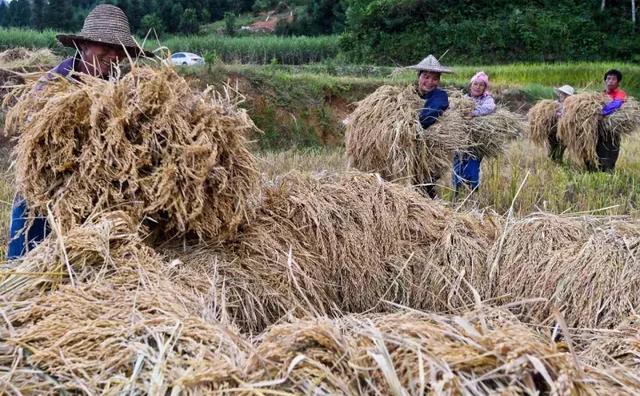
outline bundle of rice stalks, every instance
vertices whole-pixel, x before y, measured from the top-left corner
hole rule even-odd
[[[382,181],[374,175],[359,173],[318,176],[291,173],[265,188],[255,219],[242,229],[237,240],[224,246],[198,247],[193,251],[182,252],[178,249],[170,249],[164,252],[211,281],[203,286],[202,295],[208,287],[218,309],[218,319],[232,321],[245,331],[255,333],[285,317],[302,317],[340,314],[344,312],[382,311],[390,308],[388,302],[403,304],[416,308],[444,310],[472,305],[476,300],[473,289],[478,284],[486,285],[486,252],[496,235],[500,224],[492,217],[473,214],[459,214],[404,187]]]
[[[446,133],[430,128],[424,131],[419,122],[419,113],[425,102],[418,95],[414,85],[404,88],[389,86],[382,86],[366,98],[358,103],[356,110],[349,117],[350,121],[347,126],[345,144],[350,166],[362,171],[380,173],[383,178],[390,181],[397,181],[409,185],[435,181],[450,167],[452,154],[457,150],[464,150],[468,145],[468,136],[456,130]]]
[[[257,341],[258,345],[248,359],[246,368],[248,387],[256,389],[257,394],[260,388],[266,388],[286,390],[296,394],[341,394],[345,395],[360,394],[356,369],[350,366],[352,349],[348,335],[344,334],[336,323],[328,319],[319,319],[306,321],[297,321],[290,324],[277,325],[269,329]]]
[[[205,321],[190,313],[180,295],[166,285],[151,289],[130,291],[106,283],[79,287],[66,286],[46,296],[10,304],[10,309],[5,310],[9,336],[2,341],[3,362],[11,361],[9,370],[0,370],[1,382],[11,384],[11,389],[21,393],[40,388],[52,392],[80,392],[88,394],[138,394],[201,393],[214,390],[230,388],[237,385],[246,354],[244,341],[231,328]]]
[[[162,272],[161,259],[152,249],[142,243],[137,231],[137,225],[123,212],[103,213],[82,226],[71,230],[65,235],[56,235],[47,239],[21,259],[4,265],[0,274],[0,296],[7,301],[19,301],[48,292],[68,283],[75,285],[87,283],[98,284],[106,281],[131,289],[157,282],[158,276]]]
[[[491,285],[489,277],[489,263],[487,255],[501,232],[501,222],[498,216],[488,213],[455,213],[448,213],[443,229],[438,232],[438,240],[413,258],[412,291],[408,306],[432,312],[458,310],[475,304],[479,300],[491,299]]]
[[[0,53],[0,63],[4,64],[12,62],[18,60],[26,59],[30,56],[31,52],[25,48],[21,47],[17,47],[15,48],[11,48]]]
[[[298,394],[320,393],[363,394],[541,394],[598,394],[606,390],[618,394],[632,394],[640,389],[640,381],[621,381],[615,373],[585,365],[572,355],[564,343],[556,343],[529,328],[508,313],[483,309],[458,316],[412,313],[402,313],[362,316],[349,316],[333,321],[323,319],[273,326],[260,340],[260,344],[249,360],[249,389],[264,388]]]
[[[509,301],[536,299],[542,302],[521,305],[521,314],[525,318],[536,323],[554,324],[554,307],[558,307],[570,327],[613,327],[640,307],[640,299],[635,292],[640,286],[639,270],[640,239],[635,228],[630,231],[613,224],[601,224],[596,220],[572,220],[550,216],[551,223],[542,223],[532,228],[529,223],[531,219],[524,219],[526,223],[508,228],[505,233],[502,245],[494,250],[492,269],[496,275],[495,297],[509,296]],[[546,235],[535,236],[531,235],[541,224],[550,232]]]
[[[169,68],[155,69],[135,66],[130,73],[116,81],[107,81],[82,75],[80,82],[57,78],[47,83],[40,82],[36,92],[27,91],[8,113],[6,127],[9,132],[19,133],[19,140],[15,150],[17,187],[26,199],[33,215],[47,214],[47,204],[64,231],[83,223],[91,214],[114,208],[125,211],[136,221],[144,221],[164,237],[191,233],[206,239],[224,239],[234,234],[247,215],[250,198],[257,186],[257,175],[254,158],[247,149],[245,135],[254,125],[244,110],[238,108],[229,93],[221,94],[211,90],[200,93],[193,92],[185,80]]]
[[[470,98],[463,97],[450,99],[450,108],[440,117],[436,123],[428,129],[427,133],[433,132],[438,134],[467,135],[467,146],[460,149],[470,151],[474,156],[492,158],[502,153],[506,144],[521,135],[524,128],[522,121],[519,116],[505,109],[498,107],[496,111],[490,115],[479,117],[470,117],[469,114],[476,108],[474,103]]]
[[[581,93],[567,97],[564,102],[564,112],[558,123],[558,130],[557,135],[561,142],[566,145],[568,150],[576,161],[584,165],[589,163],[598,164],[598,158],[596,149],[599,133],[599,120],[604,103],[604,96],[599,93]]]
[[[640,128],[640,103],[636,100],[632,98],[628,98],[620,109],[608,116],[603,118],[601,122],[601,128],[602,132],[617,135],[628,135],[636,131]]]
[[[640,369],[640,317],[637,315],[632,315],[615,328],[615,330],[609,331],[599,334],[590,340],[591,342],[584,355],[587,360],[602,366],[612,366],[613,361],[626,368],[636,370]]]
[[[542,147],[547,147],[549,136],[557,134],[557,126],[558,120],[556,112],[557,112],[557,103],[553,100],[541,100],[536,103],[529,111],[527,115],[528,123],[527,135],[529,140],[537,146]]]

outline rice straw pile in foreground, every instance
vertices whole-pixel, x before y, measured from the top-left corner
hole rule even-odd
[[[47,216],[49,209],[63,231],[83,223],[92,214],[114,209],[126,211],[135,221],[144,221],[163,233],[183,234],[192,233],[203,239],[224,239],[231,235],[247,216],[250,198],[258,184],[254,158],[247,149],[244,137],[254,126],[244,110],[239,109],[229,96],[210,90],[200,93],[192,92],[186,81],[169,68],[134,67],[131,72],[115,83],[83,75],[81,84],[62,78],[55,78],[26,87],[18,102],[7,114],[6,131],[19,135],[15,150],[17,187],[29,203],[31,215]]]
[[[351,167],[367,172],[377,172],[388,181],[396,181],[409,185],[436,181],[450,166],[452,153],[458,150],[465,150],[469,144],[467,134],[457,130],[438,133],[430,129],[426,134],[419,122],[418,115],[425,101],[418,96],[414,85],[403,88],[392,86],[382,86],[373,93],[358,103],[357,108],[349,117],[345,140],[346,151]]]
[[[138,69],[119,83],[88,80],[78,85],[58,80],[42,89],[60,93],[47,99],[37,95],[23,97],[12,115],[13,129],[26,122],[27,104],[34,106],[36,116],[20,136],[20,147],[33,149],[33,153],[18,153],[22,184],[41,211],[49,193],[54,233],[22,259],[2,266],[0,278],[0,392],[27,393],[81,392],[89,394],[242,392],[246,393],[447,394],[604,394],[634,394],[640,391],[640,380],[631,366],[611,366],[563,331],[566,342],[552,338],[556,305],[569,326],[612,328],[638,310],[640,228],[636,222],[540,215],[505,222],[493,214],[457,211],[374,175],[357,172],[334,175],[287,174],[258,188],[252,157],[242,136],[252,124],[226,97],[194,94],[169,70]],[[177,240],[167,231],[192,232],[207,241]],[[483,302],[506,305],[512,312],[484,307]],[[56,103],[77,113],[53,112]],[[94,161],[101,169],[89,169],[83,161]],[[418,311],[449,311],[440,315]]]
[[[557,105],[555,100],[540,100],[530,109],[527,115],[528,123],[527,138],[538,147],[546,147],[550,136],[555,136],[557,133],[557,126],[558,120],[556,112],[557,112]]]
[[[303,316],[311,312],[323,315],[338,315],[344,312],[380,311],[389,309],[388,301],[423,309],[444,310],[471,305],[476,300],[468,282],[480,286],[487,251],[498,233],[499,223],[493,216],[477,214],[459,214],[404,187],[383,181],[374,175],[353,172],[340,175],[314,176],[296,173],[288,174],[263,189],[263,199],[257,210],[255,219],[242,229],[237,240],[221,248],[197,246],[193,249],[171,248],[164,252],[171,257],[196,268],[196,272],[212,280],[208,290],[218,303],[226,307],[227,313],[243,331],[258,332],[286,315]]]
[[[608,221],[595,218],[574,218],[536,214],[508,224],[489,256],[494,297],[506,303],[516,300],[539,300],[538,303],[523,304],[518,311],[522,318],[534,323],[552,325],[555,320],[554,308],[560,309],[569,327],[604,328],[613,328],[640,308],[640,297],[637,292],[640,286],[640,226],[637,222],[612,219]]]

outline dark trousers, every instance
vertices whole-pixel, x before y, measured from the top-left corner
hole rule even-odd
[[[586,164],[589,171],[613,172],[619,155],[621,138],[619,134],[601,133],[599,136],[596,147],[596,151],[598,158],[598,163],[589,162]]]
[[[562,162],[563,156],[566,146],[562,144],[556,135],[555,131],[549,135],[548,140],[548,155],[551,160],[558,163]]]

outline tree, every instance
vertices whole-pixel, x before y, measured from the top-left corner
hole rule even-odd
[[[192,8],[185,9],[180,22],[180,29],[179,27],[180,32],[188,34],[193,34],[198,32],[199,28],[199,23],[196,10]]]
[[[70,0],[49,0],[48,5],[45,9],[45,18],[47,22],[47,26],[56,29],[64,31],[70,31],[74,30],[74,15]]]
[[[153,38],[153,30],[156,34],[161,35],[165,30],[165,28],[161,18],[155,13],[145,15],[142,19],[141,24],[141,32],[140,30],[141,35],[146,36],[150,30]]]
[[[41,30],[46,27],[45,14],[46,0],[33,0],[32,3],[31,28],[32,27],[36,29]]]
[[[8,20],[8,7],[4,0],[0,0],[0,26],[7,26],[9,25]]]
[[[31,5],[29,0],[13,0],[9,5],[9,14],[11,15],[11,19],[10,24],[14,26],[23,27],[29,26],[31,22]]]
[[[236,19],[236,15],[232,12],[227,12],[224,14],[225,28],[225,33],[230,36],[234,36],[235,35],[236,25],[235,27]]]

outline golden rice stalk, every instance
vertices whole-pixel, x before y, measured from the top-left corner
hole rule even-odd
[[[7,301],[19,301],[48,292],[65,284],[99,284],[106,281],[133,289],[139,286],[157,282],[158,276],[161,272],[161,258],[150,248],[142,243],[137,231],[137,226],[126,213],[120,211],[103,213],[80,227],[71,230],[64,236],[55,235],[45,240],[20,260],[3,265],[0,274],[0,297]]]
[[[558,123],[558,130],[557,135],[561,142],[566,146],[568,151],[575,161],[582,165],[590,163],[597,164],[598,160],[596,149],[599,133],[599,121],[604,103],[604,96],[599,93],[581,93],[567,97],[564,102],[564,112]]]
[[[636,132],[640,127],[640,103],[636,100],[632,98],[628,98],[619,110],[601,119],[601,129],[603,133],[607,133],[619,135],[627,135]]]
[[[170,68],[155,69],[135,66],[132,71],[116,82],[83,76],[81,83],[59,78],[46,82],[39,81],[36,88],[24,94],[7,116],[6,130],[20,134],[15,151],[17,188],[25,197],[34,216],[46,213],[48,204],[64,231],[83,223],[91,214],[114,208],[125,211],[136,221],[143,221],[165,235],[193,234],[206,239],[224,239],[232,235],[247,216],[249,200],[258,184],[254,158],[248,150],[245,136],[254,126],[245,110],[239,109],[229,96],[210,90],[200,93],[193,92],[186,81]]]
[[[262,202],[257,209],[255,218],[242,229],[237,240],[224,246],[198,247],[185,253],[173,248],[165,252],[168,257],[176,258],[203,277],[211,280],[209,287],[218,307],[225,307],[218,311],[219,318],[232,320],[245,331],[255,333],[287,316],[298,317],[339,314],[344,312],[382,311],[390,308],[387,301],[408,305],[415,308],[443,310],[468,306],[475,302],[472,286],[486,294],[486,252],[498,233],[499,223],[494,217],[474,214],[459,214],[404,187],[383,181],[374,175],[354,172],[338,175],[314,176],[296,173],[287,174],[264,189]]]
[[[454,131],[448,134],[441,133],[431,128],[424,131],[419,122],[419,113],[425,101],[417,93],[414,85],[404,88],[389,86],[382,86],[366,98],[359,102],[355,111],[350,115],[345,138],[346,153],[351,167],[366,172],[377,172],[386,180],[399,182],[409,185],[436,181],[451,165],[451,155],[457,150],[463,150],[468,146],[466,135]]]
[[[12,352],[11,356],[3,356],[0,360],[12,359],[13,370],[0,374],[3,383],[11,383],[13,388],[28,393],[34,384],[53,392],[79,392],[89,394],[168,394],[172,392],[194,394],[235,387],[246,355],[244,342],[233,329],[213,322],[205,322],[184,306],[190,304],[166,283],[156,288],[125,290],[108,283],[78,287],[66,286],[48,295],[15,303],[7,317],[11,324],[10,335],[1,342],[0,353]],[[43,374],[27,376],[29,372]]]
[[[538,147],[546,147],[548,143],[548,137],[557,134],[557,125],[558,121],[557,114],[558,103],[553,100],[540,100],[530,109],[527,115],[528,121],[527,138]]]
[[[640,380],[623,380],[613,371],[589,366],[575,359],[563,342],[555,342],[518,321],[514,316],[504,312],[483,309],[459,316],[412,313],[377,314],[366,316],[346,316],[337,320],[318,319],[273,326],[260,339],[258,347],[249,359],[250,382],[245,385],[248,389],[265,388],[274,392],[287,392],[295,394],[327,393],[354,394],[556,394],[580,394],[595,395],[605,391],[617,394],[631,395],[640,389]]]
[[[476,156],[489,158],[498,156],[503,153],[507,143],[522,135],[524,128],[524,124],[519,116],[505,109],[498,107],[495,112],[489,115],[480,117],[471,117],[467,115],[475,109],[474,101],[465,97],[450,99],[450,107],[428,131],[432,129],[439,134],[466,134],[468,143],[462,150],[467,150]]]
[[[640,367],[640,318],[636,313],[623,321],[615,329],[598,334],[590,340],[591,342],[584,354],[585,359],[589,361],[604,367],[613,366],[615,362],[626,368],[637,371]]]
[[[596,220],[572,220],[558,216],[548,215],[542,218],[526,218],[506,229],[503,243],[492,252],[492,272],[496,281],[494,292],[496,297],[507,298],[506,302],[537,299],[537,303],[521,304],[519,311],[525,320],[552,325],[555,320],[553,313],[557,306],[570,327],[611,328],[640,307],[640,299],[635,292],[640,285],[640,278],[636,275],[640,269],[640,234],[633,228],[620,227],[615,223],[602,225]]]
[[[260,389],[255,384],[272,382],[267,388],[288,390],[294,394],[341,394],[346,395],[359,394],[357,370],[350,365],[352,349],[348,335],[343,333],[335,322],[325,318],[306,321],[297,321],[290,324],[272,326],[257,341],[258,346],[252,353],[247,361],[248,387]],[[272,381],[282,377],[283,381]],[[288,369],[293,365],[293,370]]]

